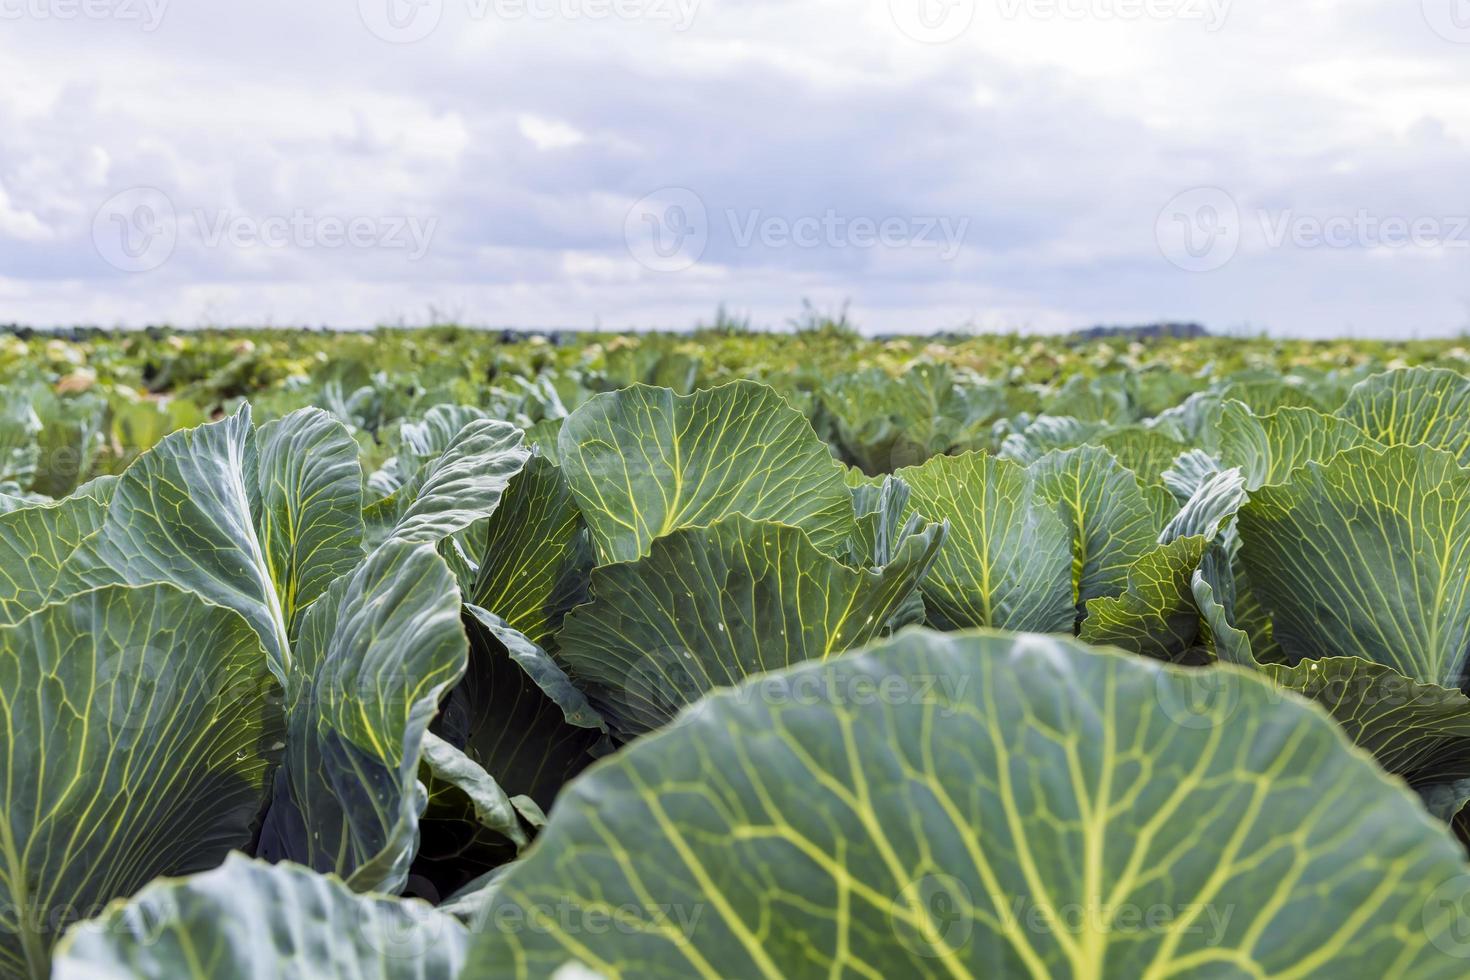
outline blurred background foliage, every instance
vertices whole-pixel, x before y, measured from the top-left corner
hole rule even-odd
[[[369,473],[396,453],[398,428],[440,403],[466,405],[522,426],[552,454],[559,420],[593,394],[640,382],[686,392],[744,377],[769,383],[802,410],[839,459],[871,476],[921,462],[932,455],[979,449],[1016,456],[1086,437],[1124,450],[1170,459],[1214,403],[1236,397],[1261,413],[1284,405],[1334,406],[1357,380],[1386,369],[1429,364],[1470,373],[1470,340],[1309,340],[1209,336],[1190,326],[1094,331],[1068,336],[942,334],[926,337],[862,337],[843,314],[825,316],[809,308],[783,332],[757,332],[723,312],[691,333],[517,333],[450,326],[353,332],[279,329],[9,332],[0,335],[0,490],[9,494],[61,497],[91,477],[117,472],[170,431],[221,416],[248,398],[261,421],[308,405],[327,409],[348,424],[362,445]]]

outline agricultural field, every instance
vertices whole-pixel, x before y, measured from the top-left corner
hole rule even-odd
[[[1401,343],[1114,335],[865,339],[832,322],[770,335],[727,324],[686,334],[520,336],[463,329],[2,334],[0,340],[0,974],[3,978],[996,977],[1466,977],[1470,963],[1470,340]]]

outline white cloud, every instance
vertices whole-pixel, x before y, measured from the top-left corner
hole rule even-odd
[[[51,229],[34,213],[16,208],[12,203],[4,185],[0,183],[0,235],[24,242],[43,241],[51,237]]]
[[[477,323],[535,326],[688,326],[722,301],[779,326],[806,298],[832,307],[851,297],[855,318],[871,329],[940,329],[968,323],[1041,329],[1167,317],[1301,334],[1451,332],[1470,318],[1470,250],[1450,241],[1392,250],[1370,240],[1333,248],[1262,244],[1258,214],[1453,220],[1470,209],[1462,184],[1470,163],[1470,47],[1435,32],[1420,2],[1147,0],[958,0],[971,17],[946,43],[920,43],[905,0],[621,0],[443,0],[441,17],[417,43],[390,44],[371,31],[375,0],[315,6],[265,0],[251,5],[167,4],[154,31],[126,21],[7,20],[0,48],[8,72],[0,104],[0,319],[48,323],[246,322],[363,324],[424,318],[431,305]],[[1192,274],[1170,264],[1154,235],[1160,209],[1183,190],[1221,187],[1243,215],[1241,247],[1220,269]],[[196,233],[199,213],[268,228],[301,213],[311,224],[369,222],[384,242],[397,219],[434,227],[421,259],[383,246],[328,248],[297,234],[278,246],[211,244]],[[178,221],[175,247],[156,268],[125,274],[103,260],[119,244],[92,240],[99,207],[132,187],[157,188]],[[816,246],[744,238],[731,230],[752,219],[791,229],[830,213],[843,225],[968,221],[959,251],[856,244],[847,232],[819,234]],[[687,190],[699,208],[639,217],[631,226],[661,239],[629,245],[629,206],[668,187]],[[650,248],[676,249],[703,242],[698,261],[676,273],[655,273],[634,260]],[[145,237],[132,211],[100,222]]]
[[[563,122],[530,114],[521,114],[517,119],[517,126],[521,134],[540,150],[549,151],[568,148],[578,145],[585,140],[585,136],[580,130]]]

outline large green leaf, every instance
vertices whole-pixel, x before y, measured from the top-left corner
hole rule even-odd
[[[1420,367],[1383,373],[1364,380],[1354,387],[1337,415],[1352,423],[1382,444],[1391,446],[1424,445],[1450,452],[1463,465],[1470,465],[1470,378],[1449,370]]]
[[[599,567],[593,574],[593,600],[570,613],[561,632],[558,657],[615,734],[626,740],[665,724],[682,708],[716,687],[734,685],[748,676],[860,646],[881,635],[890,617],[911,596],[944,541],[944,528],[935,524],[908,538],[893,561],[877,570],[850,567],[816,549],[801,529],[734,516],[707,528],[684,529],[654,542],[649,556],[636,562]]]
[[[1107,450],[1091,446],[1049,453],[1027,467],[1041,495],[1056,505],[1071,529],[1073,597],[1080,610],[1089,599],[1119,594],[1127,585],[1131,565],[1154,546],[1162,528],[1134,473],[1123,467]]]
[[[137,460],[117,481],[103,525],[77,556],[78,574],[90,583],[171,583],[240,612],[259,632],[278,677],[284,679],[292,660],[291,637],[302,612],[329,581],[356,562],[361,548],[361,481],[356,444],[341,425],[316,409],[301,410],[253,432],[248,404],[230,418],[171,434]]]
[[[480,765],[459,749],[430,732],[424,735],[422,760],[432,782],[451,785],[468,806],[463,815],[464,821],[502,836],[520,848],[527,846],[529,839],[515,803],[495,779]]]
[[[1027,466],[1051,450],[1072,448],[1098,438],[1108,427],[1102,423],[1085,421],[1069,416],[1039,415],[1020,431],[1007,435],[1002,442],[999,455]]]
[[[1196,569],[1191,576],[1191,590],[1203,621],[1203,628],[1207,636],[1211,650],[1218,660],[1250,669],[1259,665],[1248,633],[1238,628],[1231,620],[1230,613],[1216,594],[1213,586],[1201,570]]]
[[[585,599],[593,556],[590,538],[576,502],[557,465],[537,454],[511,483],[497,511],[468,540],[479,568],[466,600],[493,613],[538,646],[548,646],[567,611]]]
[[[1470,700],[1463,692],[1412,680],[1392,668],[1355,657],[1335,657],[1318,660],[1303,660],[1291,667],[1275,663],[1258,664],[1249,635],[1234,626],[1204,574],[1196,570],[1193,581],[1195,600],[1208,626],[1217,658],[1246,667],[1258,667],[1278,688],[1315,701],[1328,711],[1356,744],[1372,754],[1382,767],[1422,788],[1470,778]]]
[[[1252,371],[1237,374],[1219,390],[1221,401],[1235,400],[1244,404],[1253,412],[1259,415],[1269,415],[1282,409],[1298,407],[1317,408],[1321,407],[1311,393],[1294,377],[1283,377],[1273,371]]]
[[[287,684],[287,748],[285,760],[277,774],[274,798],[261,839],[260,854],[339,874],[356,890],[396,891],[402,886],[417,843],[417,820],[424,804],[417,781],[422,741],[443,693],[462,675],[466,662],[466,638],[460,622],[460,596],[450,572],[432,545],[393,540],[380,547],[350,575],[339,578],[305,616]]]
[[[631,561],[648,553],[651,541],[679,528],[708,525],[737,513],[754,520],[771,520],[803,528],[817,547],[830,553],[842,547],[854,532],[854,516],[841,465],[835,462],[803,416],[774,391],[761,384],[742,381],[684,396],[641,385],[594,397],[570,415],[559,434],[559,453],[568,483],[578,500],[603,562]]]
[[[1285,483],[1296,469],[1312,461],[1325,462],[1341,451],[1362,446],[1383,448],[1352,422],[1322,414],[1310,408],[1283,408],[1263,418],[1253,414],[1248,407],[1236,400],[1224,403],[1219,423],[1219,457],[1225,467],[1241,468],[1246,491],[1253,491],[1264,485]]]
[[[1276,639],[1290,660],[1353,656],[1392,667],[1418,681],[1458,688],[1470,637],[1470,471],[1458,466],[1451,454],[1423,447],[1394,447],[1380,453],[1367,448],[1346,451],[1327,463],[1309,463],[1282,486],[1262,487],[1240,511],[1241,557],[1259,598],[1271,611]]]
[[[187,878],[155,882],[129,901],[112,906],[98,919],[73,928],[59,949],[52,980],[128,980],[141,977],[175,980],[262,980],[271,976],[299,980],[452,980],[462,968],[469,936],[458,922],[421,902],[355,894],[338,879],[290,864],[268,865],[233,854],[219,869]]]
[[[88,541],[88,553],[77,555],[85,577],[97,583],[116,582],[140,585],[161,582],[173,584],[240,612],[259,634],[280,677],[291,659],[286,616],[256,531],[251,505],[256,488],[251,486],[247,474],[258,473],[249,405],[218,422],[171,434],[130,466],[116,484],[107,515],[99,532]]]
[[[288,627],[288,635],[294,637],[302,614],[337,577],[351,570],[362,559],[362,474],[357,445],[342,424],[323,412],[307,410],[259,426],[255,438],[256,452],[246,456],[246,483],[262,554]]]
[[[1318,708],[1278,696],[1266,682],[1236,669],[1183,670],[1055,638],[982,634],[948,637],[918,630],[873,650],[795,668],[712,697],[664,732],[640,741],[569,786],[535,848],[494,887],[463,977],[545,977],[572,961],[610,978],[865,975],[877,977],[1461,976],[1456,900],[1466,893],[1460,848],[1407,791],[1355,751]]]
[[[1162,473],[1186,447],[1171,435],[1160,428],[1149,428],[1141,426],[1130,426],[1098,436],[1093,441],[1109,451],[1124,465],[1136,474],[1141,484],[1149,485],[1158,483]]]
[[[1418,786],[1470,778],[1470,699],[1458,690],[1416,682],[1391,668],[1354,657],[1335,657],[1322,660],[1304,660],[1292,667],[1270,664],[1261,668],[1269,679],[1283,689],[1313,699],[1327,709],[1354,742],[1374,755],[1381,766]]]
[[[1232,469],[1214,473],[1201,484],[1159,534],[1157,547],[1140,557],[1128,571],[1127,589],[1117,596],[1089,601],[1079,635],[1088,642],[1113,645],[1160,659],[1178,661],[1194,654],[1201,631],[1200,609],[1193,582],[1197,569],[1220,570],[1209,580],[1213,584],[1228,571],[1234,540],[1233,519],[1245,498],[1240,471]]]
[[[836,421],[837,441],[847,457],[868,473],[884,473],[903,466],[920,464],[932,455],[970,448],[988,436],[988,423],[1006,407],[1003,388],[985,384],[975,378],[957,374],[950,366],[920,363],[894,377],[877,367],[834,377],[821,394],[822,409]]]
[[[1128,569],[1127,586],[1121,594],[1088,601],[1079,636],[1089,643],[1115,645],[1134,652],[1165,660],[1177,660],[1191,650],[1199,634],[1199,613],[1193,599],[1192,578],[1204,555],[1209,542],[1202,536],[1185,536],[1156,547],[1143,556]]]
[[[115,481],[110,479],[85,487],[72,496],[53,504],[23,507],[0,516],[0,623],[15,622],[46,604],[57,601],[86,587],[71,562],[84,541],[102,525]]]
[[[1181,504],[1192,498],[1206,483],[1217,475],[1222,469],[1217,459],[1203,449],[1193,448],[1180,453],[1161,475],[1161,482]]]
[[[1212,541],[1220,534],[1233,534],[1231,523],[1246,499],[1242,474],[1238,470],[1230,469],[1215,473],[1203,482],[1161,532],[1159,542],[1166,543],[1183,537],[1196,536]]]
[[[140,587],[111,586],[75,595],[0,630],[0,975],[46,977],[49,951],[61,928],[77,917],[95,914],[108,900],[129,895],[156,875],[186,873],[214,866],[230,848],[247,846],[265,793],[271,748],[281,735],[273,683],[258,636],[240,615],[167,585]]]
[[[850,486],[856,523],[856,529],[847,552],[850,563],[866,567],[880,567],[890,562],[903,539],[921,528],[925,522],[922,516],[908,513],[910,489],[901,479],[890,475],[873,482],[858,482]]]
[[[369,514],[383,524],[387,515],[392,515],[390,537],[412,542],[437,542],[494,513],[509,482],[523,469],[531,453],[524,443],[524,432],[509,423],[485,419],[470,419],[450,437],[437,454],[432,453],[441,445],[439,438],[453,425],[441,415],[432,416],[440,424],[411,440],[420,454],[415,458],[424,460],[387,502],[377,505]]]
[[[971,453],[955,457],[935,457],[919,467],[902,470],[899,475],[911,488],[910,512],[950,523],[950,533],[923,587],[930,623],[948,629],[982,626],[1021,630],[1070,631],[1074,623],[1072,534],[1053,506],[1039,492],[1024,468],[1009,460]]]

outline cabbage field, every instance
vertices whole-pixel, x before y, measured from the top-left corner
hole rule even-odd
[[[1459,978],[1470,974],[1470,356],[1466,341],[1380,342],[1145,336],[862,338],[832,322],[772,335],[727,324],[684,335],[504,334],[460,329],[0,334],[0,978],[905,978]]]

